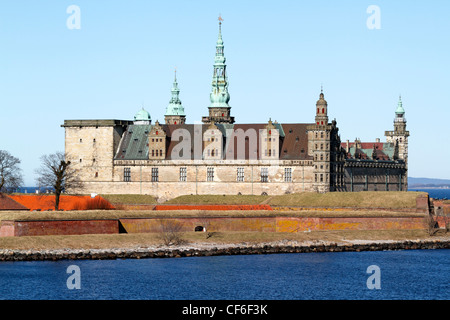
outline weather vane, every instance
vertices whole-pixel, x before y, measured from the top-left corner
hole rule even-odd
[[[224,21],[221,16],[221,14],[219,14],[219,18],[218,18],[220,25],[222,22],[223,21]]]

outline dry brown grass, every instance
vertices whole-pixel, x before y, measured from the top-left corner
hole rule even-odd
[[[270,211],[254,211],[246,210],[224,211],[182,210],[176,211],[166,210],[162,211],[150,210],[103,210],[81,211],[63,211],[59,212],[51,211],[34,212],[12,211],[0,212],[0,221],[5,220],[22,220],[26,221],[33,220],[90,220],[95,219],[104,220],[126,218],[153,218],[176,217],[200,217],[204,216],[213,217],[273,217],[277,216],[290,217],[410,217],[412,216],[421,217],[425,215],[423,213],[391,211],[361,210],[352,210],[350,209],[345,211],[315,210],[289,211],[280,211],[276,210]]]
[[[273,206],[292,206],[315,207],[346,207],[369,208],[376,208],[380,207],[387,208],[414,208],[416,205],[416,197],[420,194],[426,194],[423,192],[369,192],[333,192],[321,194],[319,193],[307,192],[283,195],[275,196],[245,195],[189,195],[177,197],[166,202],[168,204],[260,204],[264,202]]]
[[[319,231],[292,233],[256,232],[215,232],[212,237],[206,239],[202,232],[187,232],[183,233],[183,239],[189,244],[201,243],[218,244],[257,243],[283,240],[302,241],[312,241],[317,240],[338,242],[348,240],[401,240],[434,239],[428,236],[426,230],[383,230],[361,231],[339,230],[341,231]],[[144,233],[140,234],[85,235],[53,236],[0,237],[0,249],[32,250],[69,249],[92,249],[131,248],[162,245],[162,243],[158,233]],[[441,236],[442,232],[438,232],[437,236]]]
[[[317,207],[345,207],[368,208],[412,208],[416,207],[416,199],[419,194],[426,194],[423,192],[384,192],[378,191],[376,192],[345,192],[343,193],[333,192],[321,194],[308,192],[276,196],[271,199],[268,204],[279,206],[294,206]]]

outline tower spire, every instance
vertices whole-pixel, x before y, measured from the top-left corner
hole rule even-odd
[[[185,113],[184,108],[181,101],[179,97],[180,89],[178,88],[177,77],[177,71],[175,67],[174,74],[174,81],[172,86],[171,95],[171,99],[167,108],[166,107],[165,120],[166,124],[181,124],[185,122],[185,117],[186,117]]]
[[[205,123],[217,122],[222,123],[234,123],[234,117],[229,116],[231,107],[228,104],[230,97],[228,90],[228,84],[226,66],[226,59],[224,53],[224,44],[223,44],[221,28],[223,20],[220,14],[218,19],[219,23],[219,31],[213,68],[212,88],[210,95],[209,116],[207,117],[203,117],[202,120]]]

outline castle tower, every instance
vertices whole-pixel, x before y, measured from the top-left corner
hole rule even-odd
[[[185,113],[184,108],[179,97],[180,89],[179,91],[176,75],[176,69],[175,72],[175,76],[171,92],[172,92],[172,96],[168,106],[166,109],[165,118],[165,124],[184,124],[186,117]]]
[[[386,141],[399,145],[398,146],[398,158],[404,160],[407,165],[408,159],[408,143],[409,131],[406,130],[406,124],[405,111],[403,107],[401,98],[400,96],[397,108],[395,112],[394,127],[394,131],[385,131]]]
[[[221,31],[221,25],[223,20],[219,15],[219,34],[216,46],[216,50],[212,83],[212,90],[210,94],[210,100],[211,102],[208,108],[209,110],[209,116],[201,118],[203,123],[210,123],[214,122],[219,123],[234,123],[234,117],[229,116],[231,108],[228,104],[230,97],[228,90],[228,86],[226,68],[226,59],[224,55],[224,46]]]
[[[323,89],[321,89],[321,93],[320,94],[319,99],[316,104],[316,118],[315,116],[316,125],[326,125],[328,124],[327,107],[327,102],[324,98]]]
[[[330,169],[331,157],[330,159],[331,140],[333,125],[328,123],[327,106],[327,102],[324,98],[323,90],[322,89],[319,98],[319,99],[316,103],[316,109],[315,124],[308,126],[308,153],[313,156],[314,168],[313,187],[316,192],[326,192],[330,191],[331,180]]]

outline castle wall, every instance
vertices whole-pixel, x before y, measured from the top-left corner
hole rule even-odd
[[[72,161],[74,168],[78,170],[80,180],[85,181],[99,180],[100,181],[113,181],[113,157],[119,145],[125,126],[128,122],[122,123],[122,121],[110,120],[66,120],[64,125],[65,129],[65,152],[68,158]]]
[[[355,165],[345,167],[344,171],[345,175],[345,183],[346,191],[354,192],[363,191],[406,191],[406,180],[407,178],[405,168],[399,165],[386,166],[379,165],[371,161],[371,163],[363,164],[359,166]]]
[[[197,194],[219,194],[236,195],[240,193],[250,195],[260,195],[264,193],[271,195],[308,191],[313,191],[313,165],[296,166],[262,165],[219,165],[213,162],[209,165],[201,164],[174,164],[170,161],[158,161],[153,165],[143,165],[138,161],[115,161],[121,163],[114,166],[113,182],[91,179],[85,181],[84,192],[93,192],[101,194],[149,194],[164,199],[168,199],[182,195]],[[268,168],[268,182],[261,182],[261,168]],[[131,182],[124,181],[124,169],[128,167],[131,174]],[[291,181],[285,181],[285,168],[290,168],[291,174]],[[185,168],[186,176],[185,181],[180,181],[180,168]],[[237,181],[238,168],[243,168],[243,181]],[[152,181],[154,174],[153,168],[158,168],[158,181]],[[208,178],[208,168],[214,168],[214,174]]]

